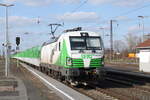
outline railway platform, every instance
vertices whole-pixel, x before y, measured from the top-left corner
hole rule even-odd
[[[64,100],[93,100],[93,99],[75,90],[60,82],[56,80],[41,72],[37,70],[26,64],[22,63],[20,63],[22,66],[23,67],[26,69],[36,77],[40,80],[41,80],[42,83],[46,85],[44,86],[48,86],[46,87],[52,90],[59,96]]]
[[[9,77],[5,77],[4,74],[5,76],[4,70],[5,72],[4,65],[4,60],[0,60],[0,100],[28,100],[26,88],[23,82],[20,78],[17,77],[12,74],[9,74]]]
[[[6,78],[4,77],[0,79],[0,100],[28,100],[26,89],[23,83],[20,79],[13,76],[9,77],[11,78]]]
[[[4,65],[4,60],[1,59],[0,62],[0,100],[63,100],[58,96],[53,92],[53,91],[49,89],[37,79],[33,76],[25,71],[25,69],[23,69],[20,67],[16,67],[16,62],[12,61],[11,62],[9,77],[5,77],[4,74],[5,76],[4,70],[5,72]]]

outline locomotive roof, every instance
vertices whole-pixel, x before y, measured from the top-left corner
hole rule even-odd
[[[43,43],[43,47],[45,45],[51,44],[49,43],[54,43],[55,42],[59,39],[60,35],[54,39],[50,39],[50,40]]]
[[[81,33],[88,33],[90,37],[91,36],[99,36],[99,34],[95,32],[87,31],[75,31],[71,32],[67,32],[61,35],[75,36],[81,36],[80,32]]]
[[[43,46],[46,45],[56,42],[60,37],[67,36],[81,36],[80,32],[81,34],[83,32],[84,33],[88,33],[90,37],[91,36],[99,36],[99,34],[95,32],[87,31],[73,31],[71,32],[67,32],[63,33],[54,39],[50,39],[49,41],[43,43]]]

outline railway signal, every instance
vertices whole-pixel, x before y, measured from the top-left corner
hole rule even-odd
[[[16,53],[20,52],[19,51],[20,38],[21,37],[16,37],[16,46],[17,44],[16,49]],[[18,62],[19,63],[17,58],[17,67],[19,66]]]
[[[20,42],[20,37],[16,37],[16,45],[19,46]]]

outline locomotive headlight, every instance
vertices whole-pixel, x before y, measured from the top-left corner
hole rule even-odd
[[[67,65],[71,66],[72,64],[72,58],[67,57],[66,61],[66,65]]]
[[[104,65],[104,61],[102,61],[102,65]]]

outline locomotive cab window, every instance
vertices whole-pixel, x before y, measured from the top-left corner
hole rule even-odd
[[[95,49],[96,50],[100,50],[102,47],[101,38],[99,37],[70,37],[70,40],[71,50],[91,50]]]
[[[70,37],[71,49],[74,50],[86,49],[86,47],[85,40],[83,38],[79,37]]]
[[[86,38],[87,49],[100,49],[101,45],[100,42],[101,44],[100,38],[96,37],[88,37],[90,38]]]

